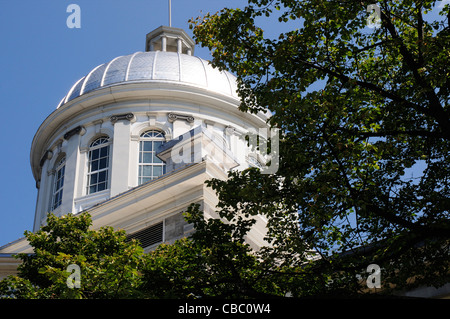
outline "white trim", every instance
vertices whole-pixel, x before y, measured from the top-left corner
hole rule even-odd
[[[128,81],[130,67],[135,56],[139,53],[142,53],[140,52],[134,52],[136,53],[132,54],[131,58],[129,60],[126,71],[125,76],[125,81]]]
[[[108,63],[106,67],[102,76],[101,83],[100,82],[100,87],[103,87],[104,85],[104,81],[107,73],[109,69],[109,68],[113,62],[122,57],[123,56],[119,56],[115,58]]]
[[[83,95],[84,93],[85,87],[91,76],[96,70],[104,65],[104,63],[100,65],[99,65],[96,67],[86,76],[84,81],[80,90],[80,95]]]
[[[100,137],[105,136],[105,135],[109,137],[109,140],[112,145],[113,141],[114,132],[110,129],[101,127],[98,131],[92,132],[89,133],[84,135],[81,141],[80,146],[80,150],[85,152],[89,150],[90,146],[90,144]]]
[[[165,141],[172,139],[172,130],[170,125],[168,122],[164,123],[156,121],[152,124],[150,124],[150,121],[146,121],[137,124],[132,127],[131,134],[131,139],[134,140],[140,140],[140,135],[146,131],[154,129],[155,130],[163,131],[165,136]]]

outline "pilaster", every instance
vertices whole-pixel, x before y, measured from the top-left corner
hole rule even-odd
[[[110,118],[111,122],[114,126],[114,143],[112,151],[111,177],[110,184],[110,195],[111,197],[129,190],[130,160],[129,152],[130,154],[131,128],[131,122],[135,121],[135,117],[131,112],[126,114],[114,115]]]

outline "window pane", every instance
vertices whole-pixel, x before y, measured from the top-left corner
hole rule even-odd
[[[102,171],[98,173],[98,180],[99,184],[101,182],[105,182],[107,178],[107,171]]]
[[[62,191],[60,191],[56,193],[55,192],[52,205],[52,209],[55,209],[61,205],[62,199]]]
[[[152,163],[152,153],[142,153],[142,159],[141,163]]]
[[[94,149],[96,150],[92,150],[91,153],[91,159],[98,159],[99,157],[99,149]]]
[[[157,151],[158,151],[158,148],[164,143],[161,141],[154,141],[154,145],[152,146],[154,146],[154,150]]]
[[[96,185],[92,185],[94,186],[90,186],[89,189],[89,194],[91,194],[96,192]]]
[[[101,160],[100,158],[99,165],[99,169],[102,169],[107,168],[107,162],[108,158],[102,158]]]
[[[106,157],[108,155],[108,151],[109,147],[104,147],[100,149],[100,157]]]
[[[141,182],[141,184],[144,183],[148,182],[152,179],[149,177],[142,177],[141,180],[140,184]]]
[[[148,165],[144,165],[146,166],[142,166],[142,175],[140,176],[143,176],[150,177],[152,172],[151,170],[152,166]]]
[[[162,163],[162,159],[161,161],[155,154],[154,152],[153,155],[153,163]]]
[[[162,174],[162,166],[153,166],[153,176],[156,177],[161,176]]]
[[[90,177],[90,185],[96,184],[98,179],[97,177],[99,176],[96,174],[92,174]]]
[[[95,160],[91,162],[91,167],[90,171],[93,172],[98,170],[99,168],[99,161],[97,160]]]
[[[106,184],[107,186],[106,182],[102,183],[99,183],[98,186],[98,191],[101,191],[106,189]]]
[[[150,141],[144,141],[140,143],[143,143],[143,146],[142,151],[152,151],[152,142]]]

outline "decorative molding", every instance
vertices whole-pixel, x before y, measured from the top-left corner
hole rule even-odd
[[[96,132],[89,132],[81,139],[80,146],[79,145],[81,153],[86,152],[89,148],[90,144],[96,139],[100,137],[105,135],[109,137],[109,141],[112,145],[113,141],[113,135],[114,133],[112,129],[108,128],[99,128],[101,129],[94,131]]]
[[[45,163],[45,161],[51,159],[53,155],[53,152],[49,150],[47,150],[41,159],[39,164],[41,168],[42,168]]]
[[[154,113],[148,112],[147,111],[148,122],[150,126],[154,126],[156,122],[156,117]]]
[[[211,126],[212,127],[214,126],[215,122],[211,120],[204,119],[203,122],[206,126],[207,127]]]
[[[167,122],[165,123],[155,121],[153,125],[149,125],[148,121],[144,122],[143,122],[135,124],[132,128],[131,135],[130,137],[132,141],[136,141],[140,139],[140,135],[147,130],[156,129],[156,130],[160,130],[164,132],[166,141],[171,140],[172,138],[172,130],[170,126]]]
[[[64,139],[67,140],[71,138],[73,136],[77,134],[82,135],[84,135],[86,132],[85,128],[83,126],[79,126],[69,131],[65,134],[64,135]]]
[[[235,128],[231,126],[227,126],[225,129],[225,134],[228,135],[234,135],[236,130]]]
[[[129,121],[131,122],[135,117],[133,113],[127,113],[123,114],[120,114],[111,116],[110,119],[111,123],[116,123],[117,121],[124,120]]]
[[[192,115],[186,115],[171,113],[169,113],[168,116],[168,121],[172,123],[177,120],[184,120],[189,123],[193,123],[195,119]]]

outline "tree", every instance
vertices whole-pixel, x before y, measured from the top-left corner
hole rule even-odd
[[[241,100],[240,110],[246,112],[271,111],[269,124],[282,130],[278,153],[280,165],[276,174],[261,174],[254,170],[230,173],[228,181],[212,180],[207,183],[219,193],[219,215],[234,223],[239,212],[247,215],[262,214],[268,218],[268,238],[273,246],[262,251],[266,258],[278,259],[282,264],[309,274],[311,278],[326,278],[311,286],[306,284],[295,291],[298,296],[344,292],[356,292],[366,287],[360,284],[359,275],[367,276],[366,267],[373,262],[381,266],[384,291],[427,285],[437,287],[449,282],[450,194],[450,108],[449,103],[450,81],[450,4],[421,0],[383,1],[376,6],[367,1],[271,0],[250,0],[244,9],[224,9],[215,14],[209,14],[190,21],[196,40],[212,51],[214,66],[234,72],[238,79],[238,90]],[[298,28],[281,33],[277,38],[267,38],[257,23],[267,18],[279,24],[296,21]],[[377,27],[367,27],[368,7],[373,9],[380,20]],[[306,258],[312,249],[320,257],[313,264]],[[284,270],[286,276],[295,276],[292,271]],[[429,15],[432,9],[441,15]]]
[[[47,216],[47,224],[35,233],[25,232],[26,237],[33,249],[34,254],[19,254],[18,256],[22,261],[18,268],[18,276],[10,276],[0,282],[0,296],[7,298],[27,299],[42,298],[85,298],[92,299],[103,298],[130,298],[140,296],[139,289],[141,282],[139,268],[142,261],[143,250],[136,241],[127,241],[125,231],[115,231],[110,227],[104,227],[97,230],[89,230],[92,221],[88,212],[76,216],[69,214],[59,218],[52,214]],[[79,279],[79,285],[72,279]]]

